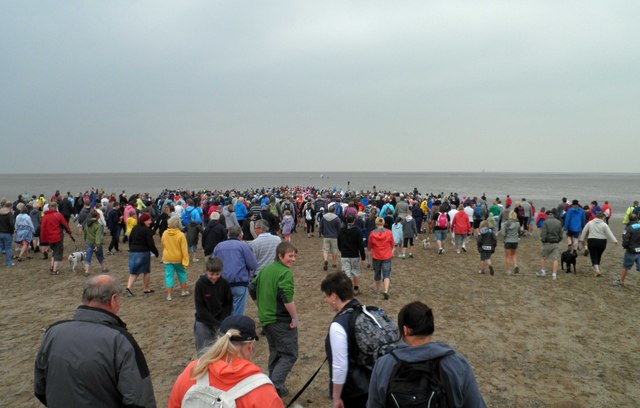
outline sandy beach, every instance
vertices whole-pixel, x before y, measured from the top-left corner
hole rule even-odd
[[[640,314],[638,272],[632,271],[623,289],[612,286],[611,281],[620,271],[622,249],[609,243],[602,262],[603,277],[592,276],[589,257],[579,256],[576,275],[560,273],[557,281],[534,276],[539,267],[540,243],[536,237],[522,239],[518,251],[520,274],[506,277],[501,240],[493,258],[496,276],[478,275],[479,258],[474,245],[467,254],[455,254],[448,241],[446,254],[438,255],[436,250],[416,248],[414,259],[394,259],[389,301],[373,292],[372,271],[364,267],[361,302],[382,307],[395,319],[400,308],[409,301],[422,300],[434,309],[436,329],[432,340],[447,342],[467,358],[473,367],[483,396],[489,407],[631,407],[639,405],[640,397],[637,375],[640,371],[640,326],[636,323]],[[33,365],[43,328],[56,321],[70,318],[78,304],[85,279],[79,267],[74,274],[65,260],[60,276],[49,276],[48,263],[37,253],[34,259],[19,263],[12,269],[2,267],[5,282],[0,289],[0,356],[0,406],[34,407],[41,406],[33,395]],[[137,296],[123,299],[120,315],[143,349],[150,367],[158,406],[165,406],[175,378],[194,357],[193,327],[194,309],[192,296],[165,301],[163,293],[163,271],[161,263],[153,259],[152,286],[157,293],[143,297],[141,282],[133,289]],[[296,301],[300,315],[299,359],[288,379],[288,387],[294,394],[324,360],[324,339],[333,314],[322,301],[319,285],[324,274],[321,259],[321,239],[298,233],[293,235],[293,243],[300,249],[295,269]],[[327,407],[328,375],[326,366],[298,401],[305,407]],[[127,255],[125,251],[107,258],[111,273],[125,283],[127,278]],[[255,361],[266,369],[267,350],[266,339],[260,339]],[[188,267],[190,287],[202,272],[201,262]],[[66,238],[65,256],[78,247]],[[256,306],[249,300],[246,312],[256,317]],[[617,221],[613,227],[616,237],[620,237],[621,226]],[[94,263],[92,273],[98,273],[99,267]]]

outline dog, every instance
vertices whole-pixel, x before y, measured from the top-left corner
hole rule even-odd
[[[573,265],[573,270],[575,275],[577,272],[576,268],[577,250],[572,250],[570,246],[566,251],[562,252],[561,257],[561,269],[564,270],[564,266],[566,263],[567,267],[566,273],[571,273],[571,265]]]
[[[422,248],[426,250],[430,248],[430,239],[428,238],[422,240]]]
[[[79,252],[74,252],[70,254],[68,258],[70,266],[73,272],[75,272],[76,267],[79,262],[81,263],[85,260],[86,256],[86,252],[81,252],[77,251]]]

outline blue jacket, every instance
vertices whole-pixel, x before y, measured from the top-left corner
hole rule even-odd
[[[584,210],[582,208],[575,206],[571,206],[568,210],[565,215],[564,222],[564,230],[572,232],[580,232],[584,226],[586,221]]]
[[[248,209],[247,208],[243,203],[238,201],[234,206],[234,210],[236,217],[237,221],[243,221],[246,217],[248,213]]]
[[[442,368],[446,374],[450,384],[450,391],[456,407],[486,407],[471,367],[464,357],[455,352],[442,358],[440,362]],[[388,383],[396,362],[392,355],[388,354],[378,358],[374,367],[369,386],[368,408],[381,408],[385,406]],[[409,362],[414,362],[428,360],[448,354],[452,351],[451,347],[444,343],[432,342],[419,346],[411,347],[401,342],[394,352],[399,359]]]
[[[235,239],[229,239],[229,240],[218,243],[213,250],[213,255],[221,259],[223,264],[222,277],[228,281],[230,286],[248,286],[251,274],[251,272],[257,268],[257,260],[250,247],[246,242]]]

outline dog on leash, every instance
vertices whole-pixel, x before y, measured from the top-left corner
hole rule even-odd
[[[86,256],[86,252],[81,252],[77,251],[79,252],[74,252],[70,254],[68,258],[70,266],[73,272],[75,272],[75,269],[78,263],[82,263],[85,260]]]
[[[564,270],[564,266],[566,263],[567,267],[566,273],[571,273],[571,265],[573,265],[573,270],[575,275],[577,273],[576,268],[577,251],[569,247],[566,251],[562,252],[561,257],[561,269]]]
[[[427,238],[422,240],[422,248],[426,250],[430,248],[430,242],[429,238]]]

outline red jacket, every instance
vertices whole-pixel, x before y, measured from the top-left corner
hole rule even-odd
[[[452,221],[451,227],[455,235],[456,234],[464,235],[469,232],[471,228],[469,218],[465,211],[458,211],[455,215]]]
[[[224,360],[219,360],[209,365],[208,369],[209,373],[209,384],[221,390],[226,391],[248,376],[262,372],[253,362],[237,357],[229,363]],[[253,390],[236,400],[236,408],[282,408],[283,404],[280,398],[279,398],[273,385],[269,384],[265,384]],[[191,372],[198,360],[191,362],[186,368],[178,377],[172,389],[168,404],[168,408],[177,408],[181,407],[181,403],[184,396],[190,387],[196,383],[195,379],[191,377]]]
[[[46,210],[44,213],[41,223],[40,239],[43,244],[53,244],[61,241],[62,238],[60,226],[62,225],[67,232],[72,236],[72,233],[66,220],[57,210]]]
[[[375,228],[370,234],[368,240],[368,247],[371,251],[372,258],[378,260],[387,260],[392,258],[393,256],[394,239],[391,231],[384,228]]]

